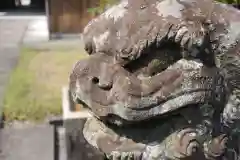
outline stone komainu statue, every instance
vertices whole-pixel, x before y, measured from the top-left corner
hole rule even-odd
[[[75,102],[80,103],[91,111],[94,117],[87,120],[83,130],[86,140],[93,146],[105,154],[107,159],[159,160],[176,159],[189,159],[194,160],[215,159],[236,160],[238,155],[238,140],[240,108],[240,43],[240,12],[232,7],[209,0],[122,0],[91,21],[85,28],[83,35],[86,51],[90,54],[89,58],[78,62],[75,66],[70,76],[70,89]]]

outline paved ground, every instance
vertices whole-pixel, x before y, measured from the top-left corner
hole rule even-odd
[[[10,128],[2,130],[0,130],[2,139],[0,141],[2,149],[1,148],[0,159],[3,160],[54,160],[54,147],[52,141],[53,143],[53,132],[54,134],[52,127],[43,125],[39,125],[41,126],[37,126],[25,128]]]

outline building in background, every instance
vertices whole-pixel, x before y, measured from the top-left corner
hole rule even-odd
[[[93,8],[98,6],[99,4],[99,0],[46,0],[46,13],[48,18],[48,22],[50,39],[58,38],[62,37],[66,35],[77,35],[82,33],[83,29],[90,20],[96,16],[90,12],[89,11],[90,8]]]

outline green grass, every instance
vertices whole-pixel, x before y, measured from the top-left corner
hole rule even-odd
[[[25,121],[26,120],[35,122],[44,120],[47,116],[57,115],[61,113],[61,87],[68,84],[68,77],[71,70],[75,62],[80,59],[87,57],[83,50],[79,49],[66,50],[62,49],[46,50],[36,50],[27,48],[23,48],[21,52],[20,58],[18,64],[13,72],[10,77],[8,85],[6,89],[4,100],[4,112],[7,122],[15,120]]]

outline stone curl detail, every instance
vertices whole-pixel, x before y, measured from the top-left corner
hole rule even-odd
[[[226,134],[223,134],[219,136],[214,138],[208,142],[206,142],[205,146],[204,150],[205,148],[205,153],[206,157],[210,160],[212,160],[216,159],[220,157],[224,154],[227,147],[227,143],[229,138],[228,138]]]
[[[197,139],[197,132],[193,129],[189,128],[181,130],[177,135],[177,138],[175,146],[176,147],[176,151],[182,156],[177,158],[184,158],[193,156],[196,153],[200,150],[200,144]]]

